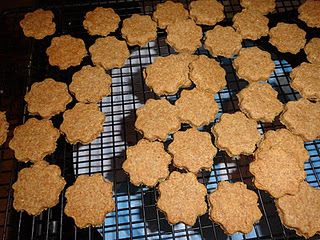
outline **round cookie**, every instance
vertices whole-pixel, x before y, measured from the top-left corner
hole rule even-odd
[[[164,149],[163,143],[157,142],[150,142],[146,139],[142,139],[134,146],[129,147],[126,152],[126,159],[122,166],[124,171],[128,173],[130,177],[130,182],[137,186],[143,184],[149,187],[153,187],[159,182],[165,179],[169,176],[169,171],[168,167],[171,162],[171,157]]]
[[[110,33],[115,31],[118,27],[119,21],[120,23],[120,18],[115,12],[112,8],[108,8],[98,7],[91,11],[87,12],[84,19],[83,24],[84,28],[87,30],[90,35],[95,35],[106,36]]]
[[[53,207],[58,204],[59,200],[59,196],[64,187],[66,183],[61,174],[60,168],[56,165],[50,165],[45,161],[39,161],[30,167],[22,169],[18,174],[17,181],[12,185],[13,193],[13,207],[18,211],[26,211],[30,215],[38,215],[45,209]]]
[[[264,1],[258,0],[240,0],[240,3],[243,8],[250,10],[255,11],[264,15],[274,11],[276,6],[276,4],[275,0],[262,0]]]
[[[174,134],[173,138],[174,138],[173,142],[168,146],[168,151],[173,157],[173,162],[176,167],[185,169],[196,174],[201,170],[212,170],[213,160],[217,152],[217,150],[213,145],[211,141],[211,137],[209,133],[205,132],[201,132],[196,129],[192,128],[185,131],[179,131]]]
[[[6,141],[7,137],[8,130],[9,126],[9,124],[6,119],[6,115],[5,112],[1,112],[0,110],[0,146]]]
[[[124,19],[123,22],[121,31],[122,35],[126,40],[128,44],[128,45],[132,46],[137,45],[142,46],[146,45],[149,41],[155,40],[157,36],[157,24],[152,20],[150,16],[146,15],[133,14],[130,18]]]
[[[164,141],[167,139],[167,135],[175,132],[179,130],[181,125],[178,117],[178,113],[176,107],[172,105],[165,99],[156,100],[152,99],[148,99],[144,106],[140,107],[136,112],[136,116],[137,116],[135,124],[135,128],[144,135],[145,138],[151,141],[159,140],[160,141]]]
[[[202,34],[202,30],[201,27],[197,26],[193,20],[192,19],[189,19],[185,20],[178,20],[168,26],[166,30],[167,34],[166,42],[178,52],[185,52],[194,53],[201,45]]]
[[[236,30],[242,37],[244,39],[257,40],[264,36],[267,36],[269,32],[268,24],[269,22],[268,18],[257,12],[252,10],[246,10],[244,9],[243,11],[234,15],[233,20],[233,26]]]
[[[213,59],[211,59],[204,55],[200,55],[198,58],[189,65],[190,71],[190,77],[191,81],[195,84],[198,89],[208,92],[214,95],[225,87],[227,83],[226,80],[226,74],[224,69],[220,66],[218,62]]]
[[[27,107],[30,114],[39,115],[44,118],[50,118],[55,115],[66,110],[66,105],[72,101],[72,97],[69,94],[67,85],[64,83],[55,81],[54,79],[48,78],[41,82],[37,82],[32,84],[30,91],[26,94],[24,98],[27,103]]]
[[[320,64],[320,38],[312,38],[306,45],[304,49],[307,56],[307,58],[310,63],[319,64]]]
[[[122,41],[118,40],[114,37],[107,37],[103,38],[98,38],[95,42],[89,49],[92,61],[95,65],[101,66],[105,69],[108,70],[114,68],[120,68],[125,65],[125,61],[129,58],[130,54],[130,53],[126,44],[125,41]]]
[[[24,124],[19,126],[14,129],[13,137],[9,143],[9,147],[14,151],[15,156],[18,161],[26,162],[30,161],[35,162],[43,160],[44,157],[54,152],[56,148],[56,142],[60,135],[59,130],[54,127],[51,121],[46,119],[38,120],[34,118],[29,118]]]
[[[298,9],[299,14],[298,17],[298,18],[306,23],[309,27],[313,27],[320,28],[320,17],[319,19],[320,13],[320,2],[316,0],[306,0]]]
[[[70,92],[74,95],[79,102],[89,103],[93,102],[96,103],[102,100],[103,96],[108,96],[111,92],[111,85],[112,81],[111,77],[107,74],[103,68],[99,66],[94,67],[87,65],[88,66],[83,66],[81,70],[73,74],[71,83],[69,87]]]
[[[190,17],[197,23],[195,24],[213,26],[218,22],[222,21],[225,17],[224,12],[224,6],[219,2],[215,0],[194,0],[196,1],[192,1],[189,5],[189,11]]]
[[[193,127],[198,128],[213,122],[218,111],[219,110],[218,105],[215,101],[213,95],[207,92],[195,88],[191,90],[185,90],[181,92],[181,96],[175,103],[178,113],[179,118],[181,122],[189,124]]]
[[[243,79],[249,82],[267,81],[274,70],[275,69],[275,65],[271,58],[271,54],[268,52],[260,50],[258,47],[253,47],[249,48],[245,48],[241,49],[238,57],[234,60],[233,64],[239,78]]]
[[[99,110],[98,106],[94,103],[84,104],[86,103],[77,103],[73,108],[66,111],[63,115],[63,121],[60,126],[60,130],[65,134],[67,141],[71,144],[81,143],[82,144],[88,144],[98,137],[98,136],[103,130],[103,124],[105,120],[105,114]]]
[[[235,233],[240,232],[244,234],[251,232],[254,224],[259,221],[262,216],[261,212],[258,206],[258,195],[254,192],[248,189],[244,183],[240,182],[235,183],[231,183],[224,181],[218,183],[217,189],[208,196],[209,206],[209,215],[211,220],[219,224],[222,228],[226,234],[230,235]]]
[[[306,38],[306,32],[298,27],[296,24],[290,24],[281,22],[276,25],[276,27],[271,28],[269,34],[270,37],[269,42],[277,48],[280,52],[284,53],[288,52],[293,54],[297,54],[300,50],[304,48],[306,41],[305,36]]]
[[[205,41],[204,45],[214,57],[220,56],[224,56],[225,57],[230,58],[239,53],[239,52],[242,47],[241,43],[242,39],[241,35],[237,32],[231,27],[230,26],[224,27],[217,25],[213,29],[206,32],[205,37]]]
[[[49,10],[38,9],[33,12],[32,12],[25,14],[24,18],[19,23],[26,37],[32,37],[36,39],[42,39],[47,36],[52,35],[54,34],[56,30],[56,26],[54,22],[53,21],[54,16],[53,12]]]
[[[241,111],[247,115],[247,117],[251,118],[257,121],[270,122],[274,121],[275,117],[279,115],[283,110],[283,105],[277,98],[278,93],[269,84],[265,83],[258,83],[254,82],[249,84],[246,88],[242,89],[237,95],[239,102],[239,107]]]
[[[280,117],[281,123],[285,125],[291,132],[302,137],[304,141],[312,141],[316,139],[320,138],[320,102],[314,103],[302,98],[296,101],[291,101],[286,104],[283,112]]]
[[[113,198],[112,188],[113,184],[109,181],[104,178],[101,174],[97,173],[90,176],[86,175],[82,175],[77,178],[74,184],[67,189],[65,194],[66,200],[66,205],[64,211],[66,215],[73,218],[77,227],[81,228],[85,228],[91,226],[98,226],[102,225],[105,219],[105,214],[112,212],[115,208],[115,204]]]
[[[219,122],[213,126],[212,131],[215,137],[215,145],[220,149],[226,151],[229,156],[236,156],[242,154],[247,155],[251,155],[255,150],[257,145],[261,138],[261,137],[257,128],[257,123],[255,120],[247,118],[242,112],[237,112],[232,114],[227,113],[223,113],[221,117]]]
[[[175,171],[170,174],[168,179],[160,183],[158,190],[160,194],[157,203],[158,208],[165,213],[167,219],[170,224],[176,224],[181,222],[192,227],[196,222],[197,217],[202,215],[206,213],[207,209],[207,205],[205,199],[207,192],[206,188],[203,184],[199,183],[196,177],[193,173],[180,173]]]

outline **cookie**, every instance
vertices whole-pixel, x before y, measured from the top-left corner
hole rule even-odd
[[[114,68],[120,68],[125,65],[125,61],[129,58],[130,54],[130,53],[126,44],[125,41],[122,41],[118,40],[114,37],[107,37],[103,38],[98,38],[95,42],[89,49],[89,51],[91,55],[92,62],[96,65],[101,66],[105,69],[108,70]]]
[[[173,137],[174,139],[172,143],[168,146],[168,151],[173,157],[173,162],[176,167],[185,169],[196,174],[201,170],[212,170],[213,160],[217,152],[217,150],[213,145],[211,141],[211,137],[209,133],[205,132],[201,132],[196,129],[192,128],[185,131],[179,131],[175,133]]]
[[[180,173],[175,171],[170,174],[168,179],[160,183],[158,188],[160,195],[157,202],[157,207],[165,213],[167,219],[170,224],[176,224],[180,222],[190,226],[194,225],[198,216],[205,214],[207,210],[207,205],[205,199],[207,192],[206,188],[203,184],[199,183],[196,177],[193,173]]]
[[[255,192],[248,189],[245,184],[241,182],[231,183],[224,181],[218,183],[217,189],[208,196],[209,206],[209,215],[211,220],[219,224],[222,228],[226,234],[230,235],[239,232],[246,234],[251,232],[254,224],[259,221],[262,216],[261,212],[258,206],[258,196]]]
[[[215,144],[218,148],[227,152],[230,157],[240,155],[240,154],[249,155],[253,154],[259,141],[260,141],[261,137],[257,128],[257,123],[255,120],[247,118],[242,112],[236,112],[232,114],[227,113],[223,113],[218,123],[213,126],[212,131],[215,137]]]
[[[291,79],[292,79],[290,83],[291,87],[299,92],[301,96],[310,100],[315,101],[320,101],[320,65],[318,64],[313,64],[304,62],[299,66],[293,69],[291,73],[290,74]]]
[[[24,18],[19,23],[22,29],[25,36],[28,37],[32,37],[39,40],[44,38],[47,36],[52,35],[54,34],[56,30],[56,26],[54,22],[53,21],[54,16],[53,12],[49,10],[38,9],[33,12],[28,12],[30,13],[25,14]]]
[[[294,196],[288,195],[282,197],[277,200],[276,203],[277,210],[280,217],[281,221],[287,228],[295,230],[298,235],[306,238],[310,238],[316,234],[320,234],[320,219],[318,215],[320,210],[320,190],[312,187],[306,182],[300,184],[298,192]]]
[[[197,23],[195,24],[213,26],[217,23],[221,21],[225,18],[224,11],[224,6],[219,2],[215,0],[200,0],[202,1],[195,0],[197,1],[192,1],[189,5],[189,9],[190,17]]]
[[[69,35],[61,35],[63,36],[53,38],[49,47],[47,48],[46,53],[48,57],[49,63],[52,66],[58,66],[62,71],[72,66],[77,66],[81,63],[83,58],[87,56],[87,52],[84,41],[82,39],[73,37]]]
[[[136,113],[137,119],[136,117],[135,128],[144,135],[145,138],[151,141],[159,140],[160,141],[164,141],[167,139],[167,135],[175,132],[180,129],[180,122],[178,118],[178,114],[177,110],[175,106],[170,104],[166,99],[155,100],[150,98],[145,104],[145,105],[137,109]]]
[[[0,146],[6,141],[7,137],[8,130],[9,126],[9,124],[6,119],[6,113],[0,111]]]
[[[269,42],[277,48],[279,52],[285,53],[290,52],[288,53],[296,54],[302,49],[304,48],[306,41],[305,36],[306,38],[306,32],[298,27],[296,24],[290,24],[281,22],[276,25],[276,27],[271,28],[269,34],[270,37]]]
[[[97,173],[90,176],[86,175],[82,175],[77,178],[74,184],[67,189],[65,194],[66,200],[66,205],[64,211],[66,215],[73,218],[77,227],[81,228],[85,228],[91,226],[98,226],[102,225],[105,219],[105,214],[112,212],[115,208],[115,204],[113,199],[113,195],[112,188],[113,184],[109,181],[104,178],[101,174]]]
[[[230,26],[224,27],[218,25],[213,28],[215,29],[210,30],[205,33],[205,40],[204,45],[214,57],[221,56],[225,57],[230,58],[239,53],[239,52],[242,47],[241,43],[242,39],[241,35],[237,32],[231,27]]]
[[[73,108],[66,111],[63,115],[63,121],[60,126],[60,130],[65,134],[67,141],[71,144],[81,143],[82,144],[87,144],[91,143],[95,139],[96,139],[103,130],[103,124],[105,120],[105,114],[99,110],[98,106],[94,103],[84,104],[86,103],[77,103]]]
[[[168,167],[171,162],[171,157],[164,149],[163,143],[157,142],[149,142],[148,140],[142,139],[134,146],[129,147],[126,152],[126,159],[123,164],[124,171],[128,173],[130,177],[130,182],[135,185],[138,186],[143,184],[150,187],[154,187],[157,183],[165,179],[169,176],[169,171]]]
[[[120,23],[120,18],[115,12],[112,8],[108,8],[98,7],[91,11],[87,12],[84,19],[83,24],[84,28],[87,30],[90,35],[95,35],[106,36],[110,34],[108,33],[114,32],[118,27],[119,21]]]
[[[264,1],[256,0],[241,0],[240,3],[242,7],[248,10],[256,11],[257,12],[261,14],[265,15],[274,11],[276,6],[275,0],[262,0]]]
[[[307,56],[307,58],[310,63],[319,64],[320,64],[320,38],[312,38],[306,45],[304,49],[305,52]]]
[[[190,87],[192,83],[189,77],[189,65],[193,60],[197,59],[197,56],[185,53],[179,54],[172,54],[168,56],[164,57],[160,57],[156,58],[155,62],[145,68],[144,75],[146,85],[158,95],[167,95],[176,94],[180,88]]]
[[[190,71],[190,78],[195,85],[199,89],[210,93],[214,95],[225,87],[227,83],[226,80],[226,74],[224,69],[220,66],[218,62],[213,59],[211,59],[204,55],[200,55],[198,58],[189,65]]]
[[[183,52],[194,53],[201,45],[202,34],[202,30],[201,27],[197,26],[193,20],[192,19],[189,19],[185,20],[178,20],[171,24],[166,28],[167,35],[166,42],[178,52]]]
[[[28,91],[24,98],[27,104],[27,108],[30,114],[35,115],[39,115],[44,118],[50,118],[55,115],[66,110],[66,105],[72,101],[72,97],[70,95],[68,91],[68,86],[64,83],[58,82],[51,78],[48,78],[40,82],[33,83],[29,92]]]
[[[214,121],[216,115],[219,109],[218,105],[215,101],[213,95],[207,92],[195,88],[191,90],[186,90],[182,91],[180,97],[175,104],[177,108],[179,118],[181,122],[189,124],[193,127],[198,128],[208,124]]]
[[[309,27],[313,27],[320,28],[320,17],[319,19],[320,11],[320,2],[316,0],[307,0],[298,8],[298,12],[299,12],[298,18],[306,23]]]
[[[60,135],[59,130],[54,127],[51,121],[46,119],[38,120],[34,118],[30,118],[22,125],[16,127],[13,133],[13,137],[9,143],[9,147],[14,150],[15,158],[19,161],[26,162],[30,161],[35,162],[43,160],[45,156],[46,156],[54,152],[56,148],[56,142]]]
[[[244,39],[257,40],[264,36],[267,36],[269,32],[268,24],[269,22],[268,18],[264,16],[258,12],[252,10],[248,10],[244,9],[242,12],[235,14],[233,18],[233,26],[236,30],[242,37]]]
[[[286,104],[283,112],[280,117],[281,123],[285,125],[291,132],[302,137],[304,141],[312,141],[316,139],[320,138],[320,102],[314,103],[302,98],[296,101],[291,101]]]
[[[39,161],[30,167],[22,169],[18,174],[17,180],[12,187],[14,191],[13,194],[13,206],[18,212],[22,211],[26,211],[30,215],[39,215],[42,211],[47,209],[53,207],[58,204],[59,200],[59,196],[64,187],[66,183],[64,179],[61,175],[61,169],[56,165],[50,165],[45,161]]]
[[[90,103],[96,103],[102,100],[103,97],[110,95],[111,91],[111,85],[112,81],[111,77],[107,74],[103,68],[99,66],[94,67],[87,65],[88,66],[83,66],[81,70],[73,74],[71,83],[69,87],[70,92],[74,95],[79,102]]]
[[[175,22],[176,21],[184,20],[188,18],[189,14],[188,12],[184,7],[182,3],[177,3],[170,1],[166,1],[163,3],[158,3],[152,17],[155,22],[157,22],[158,27],[162,29],[164,29],[169,25]]]
[[[128,45],[132,46],[137,45],[142,46],[146,45],[149,41],[155,40],[157,36],[157,24],[152,20],[150,16],[146,15],[133,14],[130,18],[124,19],[123,22],[121,31],[122,35],[126,40],[128,44]]]
[[[266,122],[273,122],[276,116],[278,116],[283,110],[283,105],[277,98],[278,93],[269,84],[265,83],[258,83],[254,82],[249,84],[246,88],[242,89],[237,95],[239,102],[239,107],[241,111],[247,115],[247,117],[251,118],[257,121]]]

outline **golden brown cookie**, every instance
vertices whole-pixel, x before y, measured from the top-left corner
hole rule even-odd
[[[206,213],[207,209],[207,205],[205,199],[207,192],[206,188],[203,184],[199,183],[196,177],[193,173],[180,173],[175,171],[170,174],[168,179],[160,183],[158,188],[160,195],[157,202],[157,207],[165,213],[167,219],[170,224],[175,224],[181,222],[187,225],[192,226],[195,224],[197,217],[202,215]]]
[[[247,115],[247,117],[251,118],[257,121],[270,122],[274,121],[275,117],[279,115],[283,110],[283,105],[277,98],[278,93],[269,84],[265,83],[259,83],[255,82],[249,84],[246,88],[242,89],[237,95],[239,102],[239,107],[241,111]]]
[[[95,35],[106,36],[110,33],[115,31],[118,27],[119,21],[120,23],[120,18],[115,12],[112,8],[108,8],[98,7],[91,11],[87,12],[84,19],[83,24],[84,28],[87,30],[90,35]]]
[[[137,109],[136,113],[137,119],[136,117],[135,128],[144,135],[145,138],[151,141],[159,140],[160,141],[164,141],[167,139],[167,135],[175,132],[179,130],[181,125],[178,117],[178,113],[176,107],[168,102],[166,99],[157,100],[149,99],[145,104],[145,105]]]
[[[268,24],[269,22],[268,18],[264,16],[258,12],[252,10],[248,10],[244,9],[242,12],[235,14],[233,18],[233,26],[236,30],[242,37],[244,39],[256,40],[261,38],[263,36],[267,36],[269,32]]]
[[[258,47],[252,47],[250,48],[245,48],[241,49],[238,57],[234,61],[234,66],[236,70],[238,77],[245,80],[249,82],[253,82],[264,81],[268,80],[273,71],[274,71],[275,65],[271,58],[271,54],[268,52],[260,50]]]
[[[201,45],[202,34],[202,30],[201,27],[197,26],[193,20],[192,19],[188,19],[186,20],[178,20],[168,26],[166,30],[167,34],[167,37],[166,42],[178,52],[185,52],[194,53]]]
[[[92,67],[88,65],[82,67],[82,69],[77,72],[73,74],[71,83],[69,86],[70,92],[75,95],[76,99],[80,102],[88,103],[93,102],[97,103],[104,97],[109,95],[111,92],[111,85],[112,81],[111,77],[107,74],[103,68],[99,66]]]
[[[240,232],[244,234],[251,232],[254,224],[259,221],[262,216],[261,212],[258,206],[258,197],[256,193],[248,189],[245,184],[241,182],[231,183],[224,181],[218,183],[217,189],[208,196],[209,206],[209,215],[211,220],[219,224],[222,228],[226,234],[230,235],[235,233]]]
[[[281,123],[285,125],[291,132],[302,137],[304,141],[312,141],[316,139],[320,138],[320,102],[314,103],[302,98],[296,101],[291,101],[286,104],[283,112],[280,117]]]
[[[170,1],[164,1],[166,2],[157,4],[156,9],[153,14],[153,20],[156,21],[159,28],[164,29],[169,25],[175,22],[176,21],[184,20],[188,18],[189,14],[187,10],[184,7],[182,3],[177,3]]]
[[[213,160],[217,152],[217,150],[213,145],[211,141],[211,137],[209,133],[205,132],[201,132],[196,129],[192,128],[185,131],[179,131],[174,134],[174,138],[173,142],[169,145],[168,150],[173,156],[173,162],[176,167],[185,169],[196,174],[201,170],[212,170]]]
[[[61,174],[60,168],[56,165],[50,165],[45,161],[39,161],[30,167],[22,169],[18,174],[18,178],[12,187],[14,191],[13,196],[14,197],[13,206],[17,211],[26,211],[30,215],[39,215],[42,211],[47,209],[53,207],[58,204],[59,200],[59,196],[64,187],[66,183]]]
[[[224,11],[224,6],[219,2],[215,0],[195,0],[190,3],[189,7],[190,17],[197,23],[195,24],[203,25],[207,25],[212,26],[221,21],[225,18]]]
[[[172,54],[168,56],[164,57],[158,57],[151,65],[147,66],[144,72],[145,82],[147,86],[155,92],[158,96],[165,95],[169,95],[177,93],[179,88],[190,87],[192,83],[189,78],[189,64],[197,58],[197,56],[186,53],[181,53],[179,54]]]
[[[277,48],[280,52],[284,53],[288,52],[293,54],[297,54],[300,50],[304,48],[306,41],[305,36],[306,38],[306,32],[298,27],[296,24],[290,24],[281,22],[276,25],[276,27],[271,28],[269,33],[270,37],[269,42]]]
[[[306,238],[310,238],[316,234],[320,234],[320,220],[319,216],[320,206],[320,190],[312,187],[306,182],[302,182],[299,187],[298,192],[294,196],[288,195],[284,196],[280,198],[276,201],[276,205],[281,221],[287,228],[295,230],[298,235]]]
[[[60,130],[64,133],[68,142],[72,144],[80,143],[83,144],[88,144],[98,137],[103,130],[103,124],[105,120],[105,114],[99,110],[98,106],[94,103],[84,104],[86,103],[77,103],[73,108],[66,111],[63,115],[63,121],[60,126]]]
[[[27,103],[27,107],[30,114],[39,115],[44,118],[50,118],[55,115],[66,110],[66,105],[72,101],[72,97],[70,95],[68,91],[68,86],[64,83],[58,82],[51,78],[48,78],[40,82],[33,83],[29,92],[28,91],[24,98]]]
[[[215,145],[222,150],[226,151],[229,156],[236,156],[242,154],[247,155],[251,155],[255,150],[257,145],[261,138],[261,137],[257,128],[257,123],[255,120],[247,118],[242,112],[238,112],[231,114],[227,113],[223,113],[218,123],[213,126],[212,131],[215,137]]]
[[[262,0],[264,1],[258,0],[241,0],[240,3],[243,8],[250,10],[255,11],[264,15],[274,11],[276,6],[275,0]]]
[[[108,181],[101,174],[97,173],[90,176],[86,175],[80,175],[76,180],[74,184],[67,189],[65,195],[67,202],[64,211],[66,215],[73,218],[77,227],[81,228],[85,228],[91,226],[99,226],[103,224],[106,214],[111,212],[115,209],[115,204],[113,198],[112,186],[113,186],[112,182]]]
[[[9,124],[6,119],[6,113],[0,111],[0,146],[6,141],[7,137],[8,130],[9,126]]]
[[[92,62],[96,65],[102,66],[104,69],[108,70],[114,68],[120,68],[125,65],[125,61],[129,58],[130,54],[130,53],[125,42],[126,41],[122,41],[118,40],[114,37],[107,37],[103,38],[98,38],[95,42],[89,49],[90,55],[91,53]]]
[[[130,178],[130,182],[137,186],[143,184],[150,187],[154,187],[157,183],[165,179],[169,176],[169,171],[168,167],[171,162],[171,157],[164,149],[163,143],[157,142],[150,142],[146,139],[142,139],[134,146],[129,147],[126,152],[127,157],[122,166],[125,172],[129,174]]]
[[[198,58],[189,65],[190,71],[190,78],[199,90],[203,90],[212,94],[215,94],[224,88],[227,84],[226,79],[226,74],[224,69],[220,66],[218,62],[213,59],[211,59],[204,55],[200,55]]]
[[[56,30],[56,26],[54,22],[53,21],[54,16],[53,12],[49,10],[38,9],[33,12],[28,12],[20,22],[20,25],[23,30],[25,36],[28,37],[32,37],[36,39],[42,39],[47,36],[54,34]]]
[[[124,19],[123,22],[121,31],[122,35],[126,40],[128,44],[128,45],[132,46],[137,45],[142,46],[146,45],[149,41],[155,40],[157,36],[157,24],[152,20],[150,16],[146,15],[133,14],[130,18]]]
[[[298,18],[306,23],[309,27],[313,27],[320,28],[320,20],[319,15],[320,17],[320,2],[317,0],[306,0],[298,9],[299,14]]]
[[[315,101],[320,101],[320,65],[318,64],[313,64],[304,62],[299,66],[293,69],[291,73],[290,72],[290,76],[292,80],[290,83],[291,87],[299,92],[301,96],[310,100]]]
[[[310,63],[319,64],[320,64],[320,38],[312,38],[306,45],[304,49],[307,56],[307,58]]]
[[[26,162],[30,161],[35,162],[43,160],[44,157],[54,152],[56,148],[56,142],[60,135],[59,130],[54,127],[51,121],[46,119],[38,120],[34,118],[29,118],[24,124],[19,126],[14,129],[13,137],[9,143],[9,147],[14,150],[15,156],[18,161]]]
[[[197,128],[208,124],[214,121],[216,115],[218,111],[218,105],[215,101],[213,95],[207,92],[195,88],[191,90],[186,90],[182,91],[180,97],[175,104],[177,108],[179,119],[182,121],[180,122],[189,124],[193,127]]]
[[[237,32],[231,27],[230,26],[224,27],[217,25],[214,29],[207,31],[205,35],[205,41],[204,45],[206,49],[208,49],[211,54],[215,57],[219,56],[223,56],[229,58],[233,57],[234,55],[239,53],[239,52],[242,47],[241,43],[242,39],[241,35]]]

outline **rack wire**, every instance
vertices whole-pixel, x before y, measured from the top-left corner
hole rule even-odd
[[[112,77],[112,96],[105,97],[99,105],[100,109],[106,114],[103,133],[89,145],[68,145],[61,136],[56,152],[47,158],[49,162],[60,166],[69,187],[79,174],[91,174],[99,172],[114,183],[114,197],[116,204],[115,212],[108,214],[102,227],[96,228],[79,229],[74,226],[73,220],[64,215],[63,208],[65,204],[64,193],[61,195],[59,204],[36,217],[29,216],[25,213],[17,213],[12,207],[12,194],[11,185],[15,181],[17,171],[29,164],[16,163],[12,152],[8,147],[8,141],[1,147],[0,174],[0,201],[5,204],[0,209],[0,230],[4,239],[160,239],[300,239],[295,233],[282,225],[276,211],[273,199],[266,193],[255,188],[248,167],[252,157],[241,156],[233,160],[220,150],[214,160],[213,171],[198,173],[198,180],[206,185],[209,193],[216,188],[219,181],[226,180],[233,182],[242,181],[258,194],[260,208],[264,216],[248,235],[238,234],[226,236],[220,227],[209,220],[208,214],[199,217],[196,224],[191,227],[180,224],[172,226],[167,222],[163,213],[156,208],[158,193],[155,188],[137,187],[131,185],[121,166],[124,160],[127,147],[135,144],[142,136],[134,130],[135,110],[144,104],[148,98],[158,98],[144,83],[142,70],[159,56],[166,56],[174,52],[165,42],[165,31],[158,31],[158,39],[141,48],[130,47],[131,56],[122,69],[114,69],[109,72]],[[64,71],[49,66],[45,51],[50,43],[50,37],[40,41],[25,38],[18,25],[24,14],[35,8],[12,9],[0,15],[0,57],[0,90],[1,110],[6,110],[10,126],[9,140],[12,136],[12,130],[27,117],[23,100],[24,95],[32,83],[50,77],[69,84],[73,73],[80,69],[80,65]],[[54,11],[58,34],[68,34],[83,38],[88,48],[96,39],[88,35],[82,27],[83,17],[87,11],[92,10],[97,6],[112,7],[123,19],[134,13],[151,14],[158,1],[140,0],[136,1],[124,0],[98,1],[80,1],[68,0],[60,5],[54,5],[55,1],[48,0],[38,3],[36,7],[43,7]],[[306,59],[302,53],[296,57],[279,53],[267,43],[267,39],[263,38],[260,42],[244,41],[244,48],[258,44],[262,48],[272,52],[272,57],[277,67],[268,82],[279,92],[279,97],[283,103],[299,98],[299,94],[291,89],[289,83],[289,74],[294,67]],[[236,94],[248,84],[244,81],[238,79],[232,66],[231,59],[216,58],[227,72],[227,87],[214,96],[220,109],[215,122],[223,112],[234,112],[239,110]],[[308,182],[315,187],[320,187],[320,140],[304,143],[311,158],[304,164]],[[281,20],[296,22],[296,9],[302,2],[294,0],[277,1],[276,13],[270,14],[270,26]],[[226,25],[231,24],[232,15],[242,10],[237,0],[222,0],[227,18],[222,24]],[[270,124],[259,124],[260,132],[283,127],[278,119]],[[59,115],[53,119],[55,125],[59,126],[63,118]],[[208,51],[202,48],[196,53],[210,55]],[[179,94],[166,97],[173,103]],[[92,64],[88,56],[81,65]],[[309,38],[320,33],[308,31]],[[209,131],[212,124],[200,130]],[[119,31],[114,34],[119,37]],[[73,107],[73,102],[67,107]],[[297,22],[303,27],[303,23]],[[204,31],[209,29],[204,27]]]

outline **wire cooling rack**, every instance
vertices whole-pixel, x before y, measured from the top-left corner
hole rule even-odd
[[[252,176],[248,170],[248,165],[253,158],[242,156],[233,160],[220,150],[215,158],[212,172],[198,173],[198,180],[206,186],[209,193],[216,188],[219,181],[226,180],[233,182],[242,181],[258,194],[260,208],[264,216],[248,235],[238,234],[226,236],[218,225],[211,222],[207,214],[199,218],[192,228],[183,224],[169,225],[164,216],[156,207],[157,192],[156,188],[136,187],[131,185],[121,166],[124,160],[127,147],[135,144],[142,136],[134,130],[135,110],[144,104],[148,98],[158,98],[144,84],[142,70],[159,56],[166,56],[174,52],[165,42],[165,31],[158,31],[158,39],[141,48],[136,47],[130,48],[131,56],[122,69],[114,69],[109,72],[112,77],[112,96],[105,97],[99,105],[100,109],[106,114],[103,133],[89,145],[68,145],[62,137],[58,140],[58,147],[55,153],[47,158],[49,162],[59,165],[69,186],[79,174],[91,174],[99,172],[114,183],[114,197],[116,204],[115,212],[108,214],[102,227],[96,228],[79,229],[74,226],[73,220],[62,214],[65,203],[64,194],[62,194],[58,205],[36,217],[29,216],[25,213],[17,213],[12,207],[12,194],[11,185],[15,180],[17,170],[28,165],[21,163],[17,164],[7,142],[1,147],[0,176],[0,200],[2,204],[0,211],[0,230],[4,239],[161,239],[299,239],[294,232],[285,228],[281,223],[276,211],[273,199],[265,192],[257,190],[252,183]],[[81,67],[73,67],[63,72],[49,66],[45,51],[50,44],[50,37],[40,41],[25,38],[18,24],[26,12],[41,6],[54,12],[57,26],[57,34],[69,34],[84,39],[87,47],[94,43],[95,38],[89,37],[82,26],[83,17],[87,11],[93,10],[97,6],[112,7],[123,19],[134,13],[151,14],[158,1],[132,1],[126,0],[104,1],[64,1],[64,5],[54,5],[54,1],[49,0],[41,3],[33,8],[23,9],[14,9],[0,14],[0,88],[1,110],[6,110],[10,126],[9,140],[15,126],[22,123],[27,116],[24,107],[23,96],[33,82],[42,80],[49,76],[59,81],[70,83],[72,74]],[[271,52],[276,67],[268,82],[278,91],[280,100],[285,103],[300,97],[289,85],[289,74],[293,68],[305,60],[305,54],[299,53],[296,57],[289,54],[279,54],[264,38],[256,42],[244,41],[244,48],[258,44],[261,48]],[[248,84],[238,79],[233,68],[231,59],[217,58],[227,75],[227,87],[214,96],[220,108],[215,123],[223,112],[234,112],[239,110],[236,94]],[[315,187],[320,187],[320,141],[306,142],[305,145],[311,158],[304,164],[308,182]],[[269,15],[271,28],[279,21],[296,22],[302,27],[307,27],[297,20],[297,8],[301,1],[277,1],[276,13]],[[232,15],[242,10],[237,0],[222,0],[227,18],[221,25],[231,24]],[[274,123],[258,125],[261,132],[283,127],[277,119]],[[317,31],[308,29],[307,38],[320,35]],[[55,126],[59,126],[62,119],[61,115],[53,118]],[[210,54],[202,47],[196,54]],[[88,56],[81,65],[92,64]],[[167,97],[173,103],[179,94]],[[209,131],[214,123],[200,130]],[[114,34],[119,37],[119,31]],[[67,107],[73,107],[74,102]],[[210,29],[203,27],[204,31]]]

